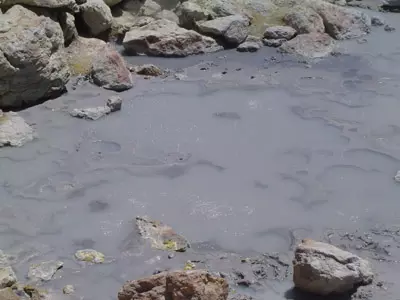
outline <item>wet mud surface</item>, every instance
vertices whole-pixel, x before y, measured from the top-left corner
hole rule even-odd
[[[87,299],[114,299],[123,281],[150,275],[161,270],[184,268],[189,260],[198,268],[205,267],[230,280],[233,299],[312,299],[291,289],[291,262],[294,246],[303,238],[312,238],[332,243],[369,259],[377,273],[375,283],[353,295],[354,299],[398,299],[400,262],[399,184],[392,179],[400,167],[400,120],[399,115],[400,33],[376,29],[363,45],[355,41],[342,43],[340,54],[313,63],[297,61],[266,48],[255,54],[227,52],[185,59],[128,58],[131,64],[150,62],[172,70],[169,76],[147,80],[138,75],[134,89],[120,94],[124,100],[122,110],[97,121],[78,120],[67,114],[70,109],[102,105],[111,93],[81,81],[60,98],[23,111],[21,115],[37,129],[40,138],[20,148],[2,149],[0,153],[0,224],[1,248],[9,257],[20,280],[26,276],[29,264],[49,260],[62,260],[65,266],[44,286],[60,291],[67,283],[75,286],[77,296]],[[191,247],[183,254],[151,249],[141,238],[134,226],[135,218],[143,215],[165,222],[189,240]],[[107,263],[96,265],[82,264],[74,260],[75,250],[93,248],[105,254]],[[400,28],[399,15],[384,14],[392,25]]]

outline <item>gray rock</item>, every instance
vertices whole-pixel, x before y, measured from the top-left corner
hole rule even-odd
[[[387,24],[384,26],[384,30],[387,32],[394,32],[396,29],[394,27]]]
[[[296,6],[288,13],[284,17],[284,22],[289,26],[295,29],[299,34],[312,33],[314,32],[319,33],[325,33],[325,28],[322,17],[312,9],[305,7],[300,6]]]
[[[287,41],[286,39],[263,39],[262,41],[265,46],[269,47],[273,47],[275,48],[280,47],[283,43]]]
[[[64,37],[60,24],[45,16],[39,16],[33,12],[19,5],[15,5],[6,12],[0,19],[0,108],[18,108],[25,104],[31,105],[41,100],[58,96],[65,91],[65,84],[68,82],[70,75],[69,69],[66,63],[64,51]]]
[[[104,1],[108,6],[112,7],[122,2],[122,0],[104,0]]]
[[[305,291],[324,296],[334,293],[340,294],[348,292],[361,285],[366,285],[372,282],[374,276],[369,262],[349,252],[340,249],[332,245],[311,240],[303,240],[301,244],[296,247],[293,263],[294,267],[293,280],[296,287]]]
[[[371,20],[369,16],[363,12],[357,10],[334,5],[327,2],[315,0],[310,0],[314,9],[323,19],[325,26],[325,31],[332,37],[339,40],[358,38],[371,32]]]
[[[294,28],[287,26],[271,26],[266,29],[263,36],[267,39],[282,39],[289,40],[293,38],[296,34],[296,30]]]
[[[385,21],[382,17],[378,16],[372,16],[371,19],[371,25],[374,26],[381,26],[385,25]]]
[[[26,143],[33,140],[36,136],[34,131],[17,113],[13,112],[6,113],[2,113],[0,117],[0,148],[6,146],[20,147]]]
[[[111,109],[107,106],[99,106],[101,107],[87,108],[77,109],[73,109],[70,113],[71,116],[84,119],[91,120],[96,120],[102,117],[111,113]]]
[[[223,17],[208,21],[198,22],[197,25],[197,29],[200,33],[224,39],[228,43],[236,46],[243,42],[248,36],[248,31],[249,21],[247,18],[240,15],[233,15],[231,16]]]
[[[145,54],[154,56],[177,57],[182,57],[194,54],[200,54],[217,51],[223,49],[211,38],[203,36],[196,32],[179,27],[176,23],[166,20],[156,20],[148,24],[139,28],[135,28],[127,32],[123,41],[123,45],[126,51],[131,54]]]
[[[261,49],[262,45],[263,45],[260,38],[253,36],[248,36],[244,43],[240,44],[237,48],[237,51],[242,52],[255,52]]]
[[[118,294],[118,300],[157,300],[172,299],[181,300],[185,299],[208,300],[226,300],[228,296],[229,290],[228,284],[225,279],[214,276],[204,270],[195,270],[191,271],[186,271],[164,272],[145,278],[126,282],[120,290]]]
[[[59,261],[56,261],[52,260],[54,261],[48,261],[37,264],[32,264],[29,268],[28,275],[28,279],[35,281],[50,281],[53,277],[56,272],[63,267],[63,262]]]
[[[105,257],[102,253],[92,249],[85,249],[81,250],[78,250],[75,254],[75,258],[80,261],[88,262],[98,264],[102,263],[105,261]]]
[[[64,35],[64,43],[65,45],[69,45],[77,36],[78,38],[78,33],[77,29],[75,25],[75,18],[72,14],[65,12],[64,13],[60,13],[59,17],[59,21]]]
[[[117,91],[119,92],[127,90],[133,87],[133,80],[131,74],[126,65],[124,60],[120,54],[114,49],[111,46],[107,45],[99,50],[93,59],[91,75],[94,83],[97,85],[106,89]]]
[[[205,10],[197,4],[193,2],[189,1],[185,1],[176,9],[176,13],[179,19],[179,24],[185,28],[194,29],[195,27],[196,22],[200,21],[207,20],[210,18],[210,13]]]
[[[17,281],[17,278],[13,270],[9,265],[8,267],[0,268],[0,289],[1,289],[13,286]]]
[[[322,33],[311,33],[309,34],[302,34],[297,36],[293,39],[282,44],[279,49],[281,52],[288,53],[300,56],[306,58],[318,58],[325,57],[331,54],[335,47],[335,42],[329,35]]]
[[[171,21],[177,24],[179,23],[179,19],[177,15],[173,12],[169,10],[163,10],[159,12],[153,17],[156,19],[163,19]]]
[[[400,170],[398,172],[397,170],[396,176],[395,174],[394,179],[395,181],[400,183]]]
[[[152,0],[145,0],[145,1],[141,6],[138,13],[141,16],[147,16],[152,17],[156,15],[158,13],[162,11],[162,7],[156,2]]]
[[[152,64],[144,64],[146,65],[142,65],[133,67],[132,71],[136,73],[136,74],[148,76],[159,76],[163,74],[163,71],[158,67]]]
[[[73,294],[75,291],[75,289],[73,285],[66,285],[63,289],[63,294],[70,295],[68,294]]]
[[[105,31],[111,28],[112,24],[112,15],[110,7],[102,0],[87,0],[87,2],[79,7],[82,14],[83,20],[87,26],[89,30],[92,35],[96,36]]]
[[[115,112],[121,110],[122,106],[122,98],[118,96],[112,96],[107,100],[106,105],[106,106],[110,108],[111,112]]]
[[[136,224],[140,234],[143,238],[151,241],[152,247],[157,249],[171,251],[183,252],[187,250],[190,246],[187,240],[182,236],[174,232],[171,227],[162,223],[158,221],[152,220],[145,216],[146,217],[136,217]]]
[[[78,8],[77,3],[73,0],[0,0],[0,7],[6,7],[6,8],[13,5],[26,5],[30,6],[46,8],[53,9],[65,9],[70,11],[77,12]]]

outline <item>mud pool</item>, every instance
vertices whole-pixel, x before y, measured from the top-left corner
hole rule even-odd
[[[342,43],[339,55],[310,64],[296,61],[267,47],[255,54],[238,53],[230,51],[184,59],[128,58],[130,64],[149,62],[175,70],[170,76],[148,80],[137,76],[135,88],[121,95],[124,100],[122,110],[97,121],[78,120],[67,114],[70,109],[102,105],[111,93],[86,83],[69,88],[69,93],[60,98],[23,111],[20,115],[37,129],[40,138],[20,148],[0,149],[0,248],[6,253],[15,255],[14,268],[20,281],[24,281],[30,263],[56,259],[64,262],[64,267],[46,287],[60,292],[67,283],[75,286],[75,298],[94,299],[114,299],[124,281],[150,275],[155,271],[170,268],[183,268],[187,260],[198,261],[199,268],[204,265],[212,270],[227,273],[239,270],[252,278],[258,274],[241,262],[241,258],[267,254],[266,258],[277,262],[276,255],[290,263],[293,247],[300,239],[308,237],[334,243],[371,260],[378,275],[374,285],[366,288],[360,297],[371,299],[397,299],[400,291],[400,204],[398,195],[400,187],[392,178],[400,168],[400,20],[397,14],[383,14],[386,20],[399,30],[389,33],[378,27],[362,44],[355,41]],[[134,230],[134,218],[139,215],[147,215],[170,225],[191,242],[192,248],[169,259],[168,253],[150,249]],[[281,266],[280,271],[265,276],[249,287],[232,287],[239,292],[260,299],[301,299],[289,291],[291,287],[290,269]],[[92,248],[106,254],[106,263],[101,265],[81,265],[72,258],[75,250]],[[173,73],[185,74],[178,81]]]

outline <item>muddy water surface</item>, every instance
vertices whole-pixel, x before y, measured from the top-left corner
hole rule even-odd
[[[127,58],[130,63],[152,62],[185,74],[183,81],[171,76],[149,80],[137,78],[136,87],[122,94],[124,101],[122,110],[97,121],[78,120],[69,116],[67,111],[73,108],[102,105],[111,93],[84,83],[60,98],[21,112],[22,116],[38,130],[40,138],[18,149],[2,149],[0,153],[0,224],[1,250],[16,255],[15,270],[22,281],[30,263],[53,259],[64,260],[64,267],[47,286],[58,291],[66,284],[76,285],[76,295],[89,299],[115,299],[118,289],[125,280],[151,275],[157,269],[182,268],[187,259],[199,260],[212,270],[229,272],[229,268],[241,268],[240,257],[250,257],[265,253],[277,253],[290,262],[293,247],[301,238],[308,237],[333,242],[372,260],[383,287],[373,286],[363,297],[374,299],[398,299],[399,290],[400,186],[392,178],[400,168],[400,104],[399,100],[400,58],[400,32],[387,33],[380,27],[362,45],[354,41],[341,44],[341,54],[312,64],[297,61],[279,54],[273,49],[264,49],[256,54],[229,52],[183,59]],[[192,250],[168,260],[168,253],[151,250],[140,241],[132,222],[137,215],[148,215],[172,226],[192,243]],[[292,299],[290,275],[264,276],[255,287],[238,289],[259,299]],[[73,253],[81,248],[93,248],[107,255],[107,264],[87,266],[74,262]],[[399,15],[384,14],[390,23],[400,30]]]

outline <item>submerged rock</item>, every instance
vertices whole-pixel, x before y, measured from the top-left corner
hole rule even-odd
[[[152,64],[146,64],[144,65],[132,67],[132,71],[136,73],[136,74],[148,76],[159,76],[163,74],[162,70],[158,67]]]
[[[366,285],[371,283],[374,276],[369,262],[349,252],[340,249],[332,245],[311,240],[304,240],[297,247],[295,251],[295,256],[293,262],[294,267],[293,280],[296,287],[305,291],[325,296],[334,293],[346,293],[361,285]]]
[[[400,170],[398,172],[397,170],[396,176],[395,174],[394,179],[395,181],[400,183]]]
[[[195,54],[200,54],[217,51],[223,49],[211,38],[203,36],[196,32],[179,27],[176,23],[166,20],[155,20],[144,26],[137,28],[135,28],[126,33],[123,43],[124,48],[128,53],[136,55],[139,54],[145,54],[153,56],[178,57],[182,57]]]
[[[14,112],[2,113],[0,109],[0,148],[4,146],[10,146],[19,147],[32,140],[36,137],[36,135],[32,127],[27,124],[24,119]]]
[[[53,261],[48,261],[37,264],[32,264],[29,268],[28,275],[28,279],[35,281],[47,281],[51,280],[54,275],[57,271],[63,267],[63,262],[59,261],[57,261],[51,260]]]
[[[105,257],[102,253],[92,249],[86,249],[82,250],[78,250],[75,254],[75,258],[80,261],[88,262],[97,264],[102,263],[105,261]]]
[[[316,33],[312,33],[308,34],[302,34],[297,36],[293,39],[282,44],[279,49],[281,52],[288,53],[300,56],[306,58],[319,58],[324,57],[330,55],[335,48],[335,42],[330,36],[326,34]]]
[[[384,30],[387,32],[394,32],[396,29],[394,27],[387,24],[384,26]]]
[[[212,275],[206,271],[202,270],[196,270],[192,271],[185,271],[165,272],[142,279],[126,282],[118,293],[118,300],[155,300],[172,299],[181,300],[185,299],[208,300],[226,300],[228,296],[229,290],[228,283],[223,279]]]
[[[70,295],[68,294],[73,294],[75,291],[75,289],[73,285],[66,285],[63,289],[63,294]]]
[[[99,50],[93,59],[92,69],[91,73],[93,81],[95,84],[106,89],[117,91],[119,92],[127,90],[133,87],[133,81],[132,76],[130,72],[126,66],[125,62],[121,55],[114,49],[107,45]]]
[[[17,281],[17,278],[12,268],[13,267],[7,266],[9,267],[0,268],[0,289],[1,289],[13,286]]]
[[[187,240],[182,236],[174,232],[171,227],[162,223],[158,221],[151,220],[147,217],[136,217],[136,224],[140,234],[144,239],[150,239],[152,247],[162,250],[182,252],[186,251],[190,246]]]
[[[247,38],[248,34],[248,27],[250,23],[248,19],[240,15],[233,15],[231,16],[223,17],[208,21],[198,22],[197,25],[197,29],[200,33],[223,39],[227,43],[236,46],[243,42]]]
[[[1,15],[0,24],[0,107],[18,108],[24,105],[29,105],[34,104],[40,100],[58,96],[65,91],[65,84],[69,81],[70,73],[64,57],[64,39],[63,32],[59,23],[46,16],[40,16],[29,10],[19,5],[14,5],[5,14]]]
[[[372,26],[381,26],[385,25],[385,21],[382,17],[378,16],[372,16],[371,18],[371,22]]]
[[[263,45],[260,38],[253,36],[248,36],[246,40],[241,44],[237,47],[237,51],[242,52],[255,52],[261,49],[262,45]]]
[[[92,120],[96,120],[109,114],[111,111],[110,107],[106,106],[98,106],[100,107],[89,108],[73,109],[70,113],[71,116],[83,119]]]
[[[267,39],[282,39],[289,40],[293,38],[296,34],[296,30],[294,28],[287,26],[271,26],[266,29],[263,36]]]

